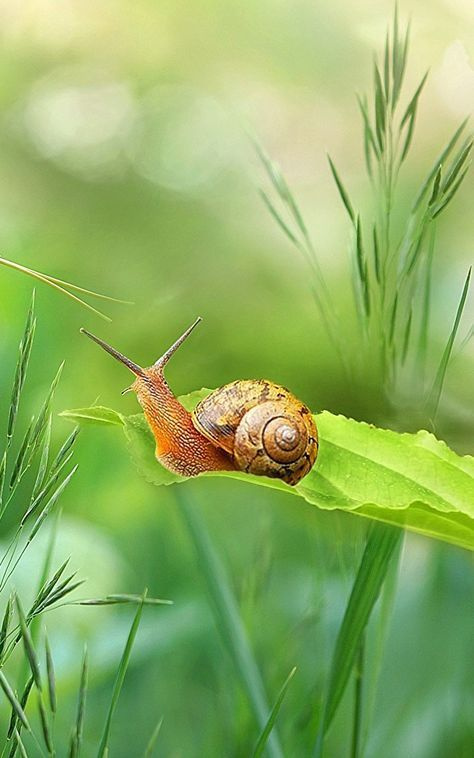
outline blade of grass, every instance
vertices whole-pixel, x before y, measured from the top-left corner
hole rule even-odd
[[[13,599],[11,595],[10,595],[7,601],[0,631],[0,667],[2,663],[2,658],[7,638],[9,627],[11,621],[13,609]]]
[[[296,672],[296,666],[290,672],[281,689],[276,700],[264,729],[262,731],[259,737],[253,754],[253,758],[260,758],[264,751],[273,728],[289,685]]]
[[[28,660],[35,684],[40,693],[42,689],[42,684],[39,663],[33,644],[26,620],[26,618],[20,601],[18,595],[15,595],[15,602],[19,620],[21,636],[22,636],[25,653]]]
[[[343,695],[353,667],[364,631],[369,620],[372,610],[379,595],[393,554],[401,537],[401,532],[395,529],[374,524],[369,531],[366,545],[337,637],[331,664],[325,701],[315,749],[315,756],[322,756],[324,738],[330,726]]]
[[[421,382],[423,385],[425,377],[428,337],[431,305],[431,286],[432,268],[436,239],[436,222],[431,227],[426,264],[425,268],[424,285],[421,320],[420,328],[419,345],[417,353],[419,366],[419,371],[421,378]]]
[[[4,512],[6,506],[4,506],[4,490],[6,477],[7,461],[7,451],[5,450],[1,459],[0,464],[0,519]]]
[[[54,665],[51,649],[47,635],[45,635],[45,649],[46,663],[48,687],[48,692],[50,708],[53,715],[57,710],[57,702],[56,689]]]
[[[19,408],[20,400],[26,376],[33,343],[36,324],[34,311],[35,303],[35,292],[33,291],[32,297],[27,316],[24,332],[19,347],[19,354],[14,379],[9,411],[7,426],[7,448],[11,443],[15,428]]]
[[[184,487],[175,487],[174,492],[177,505],[194,547],[214,609],[217,627],[231,656],[253,711],[256,723],[260,729],[264,729],[270,713],[260,673],[252,653],[227,574],[198,515],[195,505],[184,492]],[[271,758],[281,758],[282,754],[278,737],[274,729],[267,742],[267,750]]]
[[[120,594],[111,594],[104,598],[77,600],[74,604],[87,605],[105,605],[126,604],[161,605],[173,605],[173,601],[166,599],[143,597],[138,595]]]
[[[380,599],[380,611],[375,630],[375,637],[370,646],[370,657],[371,671],[368,680],[365,714],[363,721],[363,729],[361,751],[363,756],[365,750],[376,705],[378,682],[382,665],[383,653],[388,633],[390,621],[394,607],[403,542],[403,537],[396,547],[386,575]]]
[[[86,647],[84,652],[79,690],[77,711],[76,720],[71,738],[69,754],[69,758],[78,758],[82,744],[86,699],[88,675],[88,653]]]
[[[47,422],[45,431],[37,474],[34,486],[32,491],[31,500],[34,500],[41,488],[45,478],[48,466],[50,445],[51,441],[52,415],[50,412]]]
[[[31,728],[24,712],[10,685],[7,680],[2,670],[0,668],[0,686],[11,705],[13,710],[18,718],[26,729],[31,733]]]
[[[32,607],[39,603],[39,599],[42,589],[46,584],[52,562],[52,558],[56,539],[58,526],[61,512],[59,510],[52,527],[47,546],[40,578],[37,586],[36,597]],[[30,631],[33,644],[37,644],[41,623],[39,615],[33,617],[30,609],[26,620],[30,623]],[[20,670],[19,681],[22,682],[26,681],[27,675],[27,662],[24,657]],[[45,641],[48,650],[47,639]]]
[[[45,745],[47,749],[49,755],[53,755],[54,753],[52,738],[45,706],[44,703],[42,692],[38,690],[38,709],[41,727],[42,732]]]
[[[12,710],[9,727],[7,733],[7,740],[10,740],[14,731],[15,727],[20,731],[22,726],[21,722],[19,722],[18,717],[16,711],[12,707]],[[34,683],[34,679],[31,675],[24,688],[20,702],[21,708],[25,711],[29,696]]]
[[[120,694],[125,676],[128,666],[133,645],[139,626],[144,604],[142,601],[138,607],[134,618],[131,627],[119,665],[112,693],[111,701],[108,711],[98,752],[98,758],[108,754],[110,734],[113,717]],[[143,592],[143,600],[146,598],[147,590]]]
[[[34,315],[35,293],[34,290],[27,316],[24,332],[19,347],[19,353],[14,378],[7,425],[7,447],[10,445],[14,432],[22,391],[26,377],[30,357],[32,348],[36,324],[36,320]]]
[[[163,717],[161,717],[154,730],[151,736],[144,753],[144,758],[151,758],[152,754],[158,738],[163,722]]]
[[[334,164],[330,156],[328,154],[327,157],[333,177],[339,192],[342,201],[351,220],[354,225],[356,224],[356,217],[351,203],[347,192],[338,174]]]
[[[418,194],[415,199],[412,209],[412,213],[416,213],[432,182],[440,166],[442,166],[456,144],[468,121],[467,117],[455,131],[451,139],[436,160],[422,185]]]
[[[0,257],[0,265],[16,270],[52,287],[105,320],[110,322],[112,320],[108,316],[92,306],[84,300],[78,297],[68,290],[72,290],[98,298],[109,301],[125,304],[130,304],[129,301],[119,300],[78,286],[39,272],[17,263],[4,258]]]
[[[365,650],[365,631],[361,639],[355,665],[355,682],[353,725],[351,749],[351,758],[357,758],[360,754],[360,746],[362,727],[363,684],[364,678]]]
[[[374,63],[374,79],[375,101],[375,130],[381,154],[385,149],[385,138],[386,116],[386,104],[382,82],[378,66],[375,60]]]
[[[20,753],[21,758],[28,758],[28,755],[24,745],[21,739],[21,738],[20,734],[16,728],[14,731],[14,739],[16,743],[16,747],[17,747]]]
[[[431,418],[435,418],[441,396],[448,366],[459,325],[463,311],[469,288],[472,267],[470,267],[466,277],[461,295],[458,305],[454,322],[434,380],[433,385],[427,400],[427,408]]]

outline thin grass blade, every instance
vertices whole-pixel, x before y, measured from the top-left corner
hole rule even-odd
[[[161,717],[154,730],[151,736],[146,748],[144,752],[144,758],[151,758],[152,754],[158,738],[163,722],[163,717]]]
[[[53,658],[48,638],[46,634],[45,639],[45,648],[46,664],[48,687],[49,704],[52,713],[56,713],[57,709],[56,682]]]
[[[45,519],[49,514],[76,472],[79,467],[76,465],[53,493],[44,507],[37,519],[28,537],[28,544],[32,541],[36,535]]]
[[[34,679],[31,675],[25,686],[20,701],[20,705],[23,711],[25,711],[29,696],[34,683]],[[7,740],[10,740],[13,734],[15,727],[20,731],[22,726],[21,722],[19,722],[18,717],[16,712],[12,707],[12,711],[9,726],[7,733]]]
[[[383,153],[385,148],[386,107],[386,104],[381,77],[376,61],[374,61],[374,80],[375,102],[375,130],[379,147],[381,153]]]
[[[16,424],[21,396],[27,372],[35,332],[36,322],[34,313],[35,299],[35,292],[33,291],[32,298],[27,317],[24,333],[19,346],[19,355],[15,373],[9,411],[7,426],[7,447],[11,444]]]
[[[22,707],[15,695],[2,670],[0,668],[0,686],[11,705],[17,717],[28,731],[32,730]]]
[[[69,754],[69,758],[78,758],[82,744],[87,690],[88,674],[88,653],[86,647],[84,652],[79,690],[77,712],[76,719],[70,744]]]
[[[45,745],[47,749],[49,755],[53,755],[53,745],[52,736],[45,707],[42,693],[39,690],[38,695],[38,709],[41,727],[42,732]]]
[[[441,396],[448,366],[459,325],[469,289],[472,267],[470,267],[466,277],[460,299],[458,305],[453,325],[439,365],[435,379],[427,401],[427,406],[429,414],[433,419],[436,414]]]
[[[39,663],[27,624],[25,615],[20,601],[18,595],[15,595],[16,608],[18,613],[21,636],[22,637],[26,656],[27,656],[36,687],[40,692],[42,689],[42,683]]]
[[[322,756],[323,742],[346,688],[359,648],[363,634],[369,620],[372,610],[379,595],[393,554],[401,537],[401,532],[390,527],[375,525],[369,530],[367,542],[339,630],[331,663],[328,686],[314,755]]]
[[[296,672],[296,666],[290,672],[280,691],[273,707],[266,725],[259,737],[253,754],[253,758],[260,758],[264,751],[278,715],[289,685]]]
[[[16,728],[14,731],[14,738],[16,745],[16,747],[19,751],[21,758],[28,758],[28,754],[24,745],[21,738],[20,734]]]
[[[51,439],[52,419],[52,415],[50,412],[47,422],[42,444],[41,455],[36,478],[32,493],[31,499],[34,500],[41,488],[45,478],[48,466]]]
[[[105,320],[110,322],[112,320],[108,316],[92,306],[84,300],[76,296],[70,290],[81,292],[97,298],[115,302],[129,304],[129,301],[120,300],[106,296],[96,292],[79,287],[78,286],[39,272],[17,263],[0,257],[0,264],[20,272],[50,286],[76,302]]]
[[[98,758],[108,754],[111,727],[113,717],[120,694],[125,676],[128,666],[132,649],[139,626],[144,604],[142,602],[138,607],[134,618],[131,627],[119,665],[112,693],[112,696],[98,752]],[[146,589],[143,596],[145,600],[147,593]]]
[[[141,604],[146,605],[173,605],[173,601],[166,599],[143,597],[138,595],[122,594],[112,594],[103,598],[83,599],[85,600],[76,601],[76,604],[85,605],[95,605],[100,606],[105,605],[128,604],[133,604],[137,605]]]
[[[1,667],[2,658],[4,651],[9,629],[13,611],[13,599],[11,594],[7,602],[4,613],[1,627],[0,632],[0,665]]]
[[[438,170],[445,162],[447,158],[455,146],[468,121],[467,117],[455,131],[451,139],[435,161],[432,168],[428,174],[420,189],[419,193],[416,197],[412,207],[412,213],[416,213],[422,201],[429,189]]]
[[[252,653],[233,593],[225,570],[199,517],[195,506],[183,492],[183,488],[175,487],[174,492],[178,507],[194,547],[214,609],[217,627],[231,656],[253,711],[256,722],[260,729],[264,729],[269,717],[270,710],[268,706],[259,670]],[[271,758],[282,758],[282,753],[278,737],[274,729],[268,740],[266,749]]]
[[[334,164],[330,156],[327,155],[328,160],[332,174],[340,195],[342,201],[351,220],[354,225],[356,224],[356,217],[351,203],[347,192],[338,174]]]

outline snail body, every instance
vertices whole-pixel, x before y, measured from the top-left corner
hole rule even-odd
[[[156,458],[169,470],[184,476],[194,476],[207,471],[226,470],[239,470],[280,479],[291,485],[297,484],[313,467],[318,451],[318,433],[313,417],[308,408],[287,389],[267,380],[238,380],[213,391],[197,405],[192,412],[187,411],[173,394],[164,376],[164,368],[169,359],[189,335],[200,320],[199,318],[150,368],[141,368],[109,345],[85,330],[80,330],[135,373],[134,383],[127,389],[135,392],[156,441]]]

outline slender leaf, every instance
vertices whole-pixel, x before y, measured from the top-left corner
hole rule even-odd
[[[40,720],[41,728],[43,736],[44,741],[49,754],[52,755],[53,753],[53,746],[52,737],[49,725],[45,706],[42,693],[39,690],[38,695],[38,709]]]
[[[381,152],[384,152],[385,146],[386,107],[386,103],[381,79],[379,70],[376,62],[374,62],[374,78],[375,100],[375,129],[379,147]]]
[[[143,601],[138,607],[130,629],[130,630],[120,662],[114,685],[110,704],[98,752],[98,758],[102,758],[102,756],[107,755],[109,747],[109,741],[112,721],[116,706],[118,701],[129,662],[132,648],[138,630],[143,608]],[[147,592],[146,589],[143,595],[144,600],[146,597]]]
[[[4,613],[1,627],[0,632],[0,662],[1,662],[7,638],[9,627],[11,621],[13,609],[13,600],[12,595],[8,598]]]
[[[88,676],[88,654],[86,648],[84,652],[79,690],[78,702],[76,719],[70,744],[69,758],[78,758],[81,749],[83,737],[83,727],[84,723],[86,699]]]
[[[50,644],[47,636],[45,636],[45,645],[46,663],[48,686],[48,692],[50,708],[52,713],[56,713],[57,709],[56,684],[54,666]]]
[[[20,753],[21,758],[28,758],[28,755],[25,747],[22,741],[20,734],[16,728],[14,731],[14,739],[17,747]]]
[[[400,540],[400,532],[391,528],[380,526],[374,526],[370,530],[366,546],[337,637],[331,664],[327,690],[318,737],[316,755],[321,756],[324,739],[344,693],[360,646],[363,634],[369,620],[373,608],[378,597],[393,554]]]
[[[287,690],[290,683],[296,671],[296,666],[290,672],[281,689],[265,726],[259,737],[253,754],[254,758],[259,758],[262,756],[275,723]]]
[[[110,322],[112,320],[106,315],[69,291],[72,290],[98,298],[114,302],[125,304],[130,304],[129,301],[119,300],[78,286],[39,272],[17,263],[0,257],[0,264],[7,267],[20,272],[50,286],[73,300],[105,320]]]
[[[191,539],[206,582],[206,586],[213,605],[218,630],[231,656],[253,711],[255,719],[260,729],[265,729],[269,716],[269,710],[260,673],[251,651],[235,598],[232,592],[227,574],[198,515],[195,504],[189,501],[189,497],[178,487],[174,491],[178,507]],[[277,735],[274,731],[268,739],[267,746],[268,755],[279,758],[282,754]]]
[[[416,90],[405,111],[401,120],[401,127],[403,127],[416,111],[419,98],[426,82],[429,72],[427,71],[422,78]]]
[[[334,164],[329,154],[327,157],[333,177],[339,192],[342,201],[353,224],[356,225],[356,217],[351,203],[347,192],[338,174]]]
[[[17,594],[15,597],[17,611],[19,619],[20,629],[26,655],[27,656],[36,687],[40,692],[42,689],[42,684],[39,663],[27,624],[24,612],[20,601]]]
[[[439,167],[444,165],[445,161],[453,149],[466,126],[468,119],[466,118],[455,131],[451,139],[435,161],[432,168],[428,174],[419,191],[412,206],[412,213],[416,213],[423,199],[428,191],[439,168]]]
[[[151,758],[152,754],[158,738],[163,722],[163,717],[161,717],[154,730],[151,736],[144,753],[144,758]]]
[[[47,470],[48,465],[51,436],[52,420],[52,414],[49,415],[42,444],[41,456],[36,478],[32,493],[32,501],[35,498],[41,489]]]
[[[21,709],[24,711],[26,707],[30,693],[34,683],[34,679],[31,675],[25,686],[20,701],[19,701]],[[14,731],[15,727],[19,730],[21,729],[22,722],[18,720],[17,712],[12,706],[12,712],[9,727],[7,733],[7,739],[10,740]]]
[[[14,379],[7,426],[7,447],[11,442],[16,424],[21,396],[26,376],[33,343],[36,321],[34,316],[35,292],[33,291],[32,299],[28,313],[24,333],[19,348],[19,355]]]
[[[459,325],[463,311],[469,288],[472,267],[470,267],[466,277],[461,295],[458,305],[454,322],[437,371],[436,375],[427,403],[430,414],[434,417],[436,414],[442,392],[448,366]]]
[[[28,731],[31,731],[30,726],[22,707],[16,697],[2,670],[0,668],[0,686],[11,705],[14,712],[17,717]]]

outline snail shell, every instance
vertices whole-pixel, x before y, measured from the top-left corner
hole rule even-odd
[[[266,380],[239,380],[226,385],[214,391],[197,405],[192,414],[193,424],[202,435],[232,456],[237,469],[250,473],[281,479],[291,485],[295,485],[307,474],[314,464],[318,451],[318,433],[314,419],[307,407],[285,388]]]

